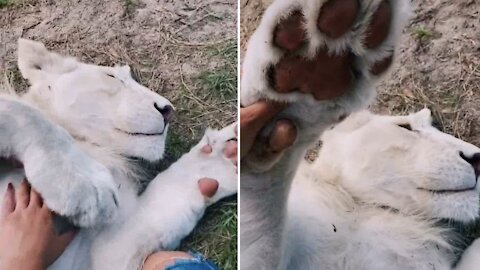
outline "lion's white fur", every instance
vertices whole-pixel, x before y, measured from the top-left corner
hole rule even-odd
[[[82,228],[80,232],[64,253],[49,269],[137,269],[147,255],[156,250],[174,249],[196,224],[207,206],[237,191],[236,167],[223,156],[224,143],[236,137],[234,124],[219,131],[208,129],[201,141],[178,161],[151,181],[145,192],[140,195],[137,170],[129,161],[130,157],[154,161],[162,158],[165,147],[165,140],[169,126],[160,109],[171,105],[169,101],[136,82],[131,76],[129,67],[105,67],[82,63],[71,57],[67,57],[48,51],[42,43],[20,39],[19,44],[18,66],[21,72],[31,85],[27,93],[20,96],[5,90],[0,96],[0,157],[15,157],[24,164],[24,169],[0,168],[0,186],[5,187],[7,181],[17,183],[26,175],[32,186],[40,192],[49,207]],[[215,178],[219,183],[219,189],[213,198],[206,198],[200,194],[197,182],[202,177]],[[212,154],[202,153],[199,149],[208,143],[214,149]]]
[[[480,256],[480,240],[473,243],[463,255],[457,266],[456,246],[451,245],[463,239],[453,228],[439,222],[444,219],[454,221],[465,226],[478,219],[480,208],[480,188],[477,184],[480,162],[475,162],[476,169],[463,157],[470,158],[480,153],[480,148],[441,132],[431,125],[430,111],[426,109],[407,116],[381,116],[363,112],[352,115],[333,129],[325,131],[322,136],[322,146],[317,159],[312,163],[303,160],[298,166],[292,161],[283,168],[275,167],[261,176],[248,174],[250,181],[248,186],[242,184],[242,233],[249,232],[242,239],[242,269],[253,267],[260,269],[364,269],[372,270],[379,269],[460,269],[470,270],[477,269]],[[285,181],[284,174],[294,174],[292,182]],[[263,203],[262,209],[252,209],[260,199]],[[268,261],[271,252],[275,252],[277,261]],[[413,131],[400,127],[408,124]],[[285,203],[285,209],[278,211]],[[285,227],[277,227],[282,222]],[[272,242],[273,237],[279,242]]]
[[[441,219],[450,219],[466,224],[478,218],[480,206],[479,188],[474,169],[460,154],[470,157],[480,152],[479,148],[432,128],[428,109],[405,117],[389,117],[372,115],[366,112],[354,115],[332,130],[326,131],[322,137],[322,148],[316,161],[311,164],[303,162],[294,178],[288,200],[286,241],[283,266],[289,269],[315,269],[319,264],[325,269],[451,269],[456,260],[452,245],[458,236],[450,229],[436,224]],[[472,189],[460,192],[433,192],[426,189],[435,191]],[[399,126],[409,124],[413,131],[409,131]]]
[[[376,0],[359,1],[362,9],[352,30],[336,41],[330,41],[314,28],[323,0],[276,0],[267,8],[260,24],[248,44],[243,67],[241,104],[247,106],[261,99],[277,100],[290,102],[284,111],[272,120],[261,133],[250,153],[242,161],[240,190],[241,269],[277,270],[282,269],[452,269],[455,260],[450,242],[457,237],[451,230],[438,226],[436,222],[444,218],[467,224],[479,216],[479,199],[473,167],[460,157],[459,150],[468,158],[480,149],[431,128],[429,112],[425,110],[407,117],[388,117],[374,116],[367,113],[360,114],[324,134],[324,144],[318,160],[312,165],[302,163],[307,149],[315,143],[322,134],[338,122],[341,118],[367,106],[375,96],[374,84],[382,78],[370,74],[369,65],[386,55],[386,51],[392,51],[409,14],[409,1],[390,1],[393,17],[389,35],[379,48],[367,50],[361,44],[369,18],[380,2]],[[307,58],[312,57],[319,46],[326,45],[331,52],[337,52],[349,47],[355,54],[354,66],[359,72],[351,89],[341,97],[326,101],[318,101],[306,93],[277,94],[269,85],[267,73],[268,67],[278,62],[284,53],[273,45],[272,36],[277,23],[291,12],[299,9],[303,12],[308,35],[307,50],[298,52]],[[266,143],[276,120],[284,118],[293,120],[297,130],[296,140],[291,147],[279,153],[269,151]],[[456,269],[477,269],[480,250],[478,243],[468,248]],[[461,189],[472,187],[476,189],[457,193],[432,193],[423,189]],[[405,121],[421,131],[409,133],[393,123]]]

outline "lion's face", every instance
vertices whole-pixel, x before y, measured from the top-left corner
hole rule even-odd
[[[173,113],[173,107],[169,101],[136,82],[132,77],[129,66],[115,67],[106,67],[86,64],[79,62],[74,58],[66,57],[50,52],[41,43],[25,40],[19,40],[19,67],[23,76],[30,81],[31,86],[28,94],[50,112],[61,125],[65,127],[79,140],[83,139],[102,146],[108,146],[125,155],[143,158],[149,160],[156,160],[162,157],[169,123]]]
[[[420,212],[432,218],[444,218],[467,222],[478,217],[480,208],[478,180],[480,172],[480,149],[472,145],[441,132],[432,126],[430,111],[425,109],[420,112],[403,117],[376,116],[364,112],[353,116],[332,130],[325,133],[323,137],[323,144],[318,163],[322,170],[326,170],[339,180],[341,185],[359,200],[381,206],[387,206],[405,212]]]

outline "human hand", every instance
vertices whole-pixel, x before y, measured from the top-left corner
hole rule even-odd
[[[245,157],[251,149],[260,130],[277,114],[285,107],[285,105],[266,101],[260,101],[247,107],[240,109],[240,131],[241,137],[240,146],[241,150],[240,152],[241,158]],[[278,152],[283,150],[292,145],[296,137],[296,129],[293,123],[290,120],[282,119],[277,121],[273,130],[269,138],[269,146],[272,151]]]
[[[61,235],[56,235],[53,225],[52,217],[52,213],[43,202],[42,198],[35,190],[31,189],[26,181],[23,181],[17,191],[10,183],[4,196],[0,211],[0,269],[5,270],[12,270],[16,269],[29,270],[45,269],[57,259],[63,252],[70,242],[74,239],[75,233],[72,232]]]

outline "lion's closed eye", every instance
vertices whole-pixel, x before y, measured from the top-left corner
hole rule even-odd
[[[106,73],[107,76],[119,81],[120,82],[125,85],[125,82],[121,79],[120,79],[113,75],[112,74]]]
[[[398,124],[397,126],[410,131],[414,131],[413,130],[410,124],[406,123],[404,124]]]

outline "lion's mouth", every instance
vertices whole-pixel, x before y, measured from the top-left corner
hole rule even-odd
[[[116,129],[116,130],[122,133],[126,134],[130,136],[160,136],[164,134],[165,130],[164,128],[162,131],[163,132],[153,133],[149,133],[135,132],[131,132],[127,131],[117,128]]]
[[[417,189],[437,194],[446,194],[459,193],[464,192],[473,191],[476,189],[476,185],[473,186],[473,187],[461,189],[442,189],[436,190],[421,188],[417,188]]]

